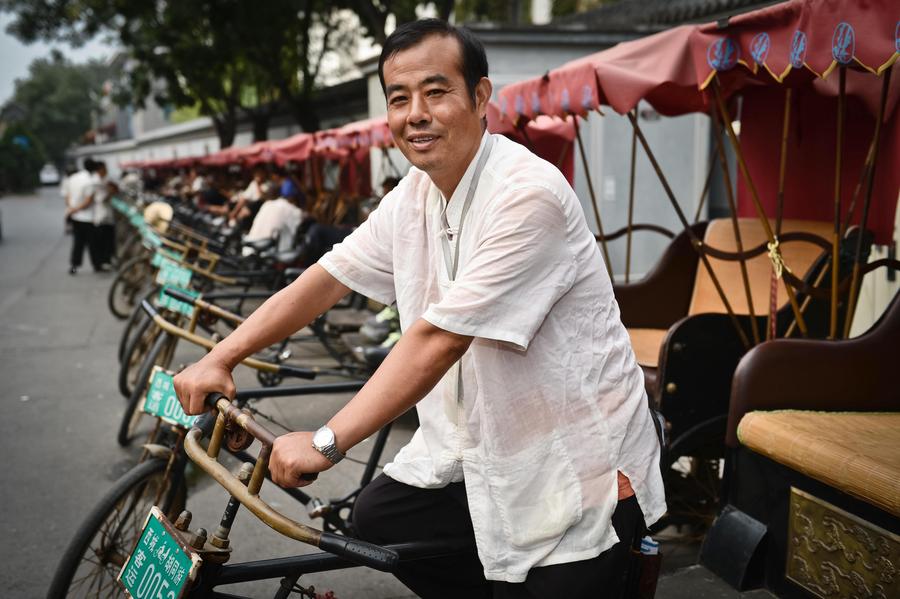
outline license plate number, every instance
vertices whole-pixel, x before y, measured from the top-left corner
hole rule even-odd
[[[155,365],[151,375],[150,384],[142,408],[145,413],[158,417],[169,423],[186,428],[191,428],[198,417],[185,414],[176,395],[172,380],[174,376]]]
[[[182,597],[190,582],[194,579],[202,559],[177,537],[177,533],[159,509],[155,505],[148,516],[137,544],[119,574],[118,581],[131,599],[178,599]]]

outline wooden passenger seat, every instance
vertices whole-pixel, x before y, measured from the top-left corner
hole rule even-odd
[[[895,516],[900,516],[900,419],[900,412],[826,412],[791,410],[749,412],[743,416],[737,430],[739,441],[753,451],[802,474],[871,504]]]
[[[628,328],[637,361],[643,368],[649,389],[655,379],[661,350],[668,329]],[[710,257],[710,263],[735,313],[741,315],[750,315],[743,283],[739,261],[725,261]],[[771,261],[766,252],[747,261],[748,276],[755,315],[760,316],[767,314],[769,304]],[[708,313],[726,313],[725,307],[706,269],[701,264],[697,268],[687,316]],[[803,277],[823,251],[819,246],[803,241],[783,244],[780,249],[786,265],[799,277]],[[723,251],[736,252],[738,248],[731,219],[716,219],[709,222],[703,240],[705,244]],[[744,250],[748,250],[768,241],[763,227],[758,218],[739,218],[738,223]],[[832,223],[821,221],[783,220],[782,233],[801,231],[815,234],[830,240]],[[777,306],[781,307],[788,302],[783,283],[778,284]],[[660,297],[659,301],[666,301],[666,297]]]

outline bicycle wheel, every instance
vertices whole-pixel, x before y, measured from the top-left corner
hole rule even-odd
[[[135,299],[144,287],[147,281],[152,274],[153,270],[145,256],[139,255],[124,263],[120,268],[110,288],[108,296],[108,305],[113,315],[122,320],[128,318],[135,304]]]
[[[122,396],[129,399],[136,384],[139,380],[138,375],[145,357],[162,333],[162,329],[157,326],[152,320],[148,320],[148,326],[138,335],[133,336],[130,346],[126,350],[120,365],[118,380],[118,387]]]
[[[167,460],[154,459],[137,465],[118,480],[87,516],[75,534],[60,561],[47,594],[48,599],[97,597],[102,598],[124,596],[116,581],[119,571],[138,540],[145,518],[159,497],[160,509],[171,519],[175,519],[186,505],[187,491],[181,469],[173,469],[172,476],[165,478]]]
[[[151,321],[150,317],[144,312],[140,305],[137,305],[128,321],[120,339],[117,355],[119,364],[121,364],[128,349],[136,336],[142,335]]]
[[[177,339],[164,332],[156,338],[152,347],[142,362],[124,412],[117,435],[117,442],[124,447],[129,445],[134,437],[143,414],[138,408],[148,388],[149,380],[154,366],[158,365],[166,368],[173,353],[170,345],[175,343]]]

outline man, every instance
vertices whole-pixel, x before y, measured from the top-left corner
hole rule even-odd
[[[104,270],[102,259],[94,239],[95,235],[94,214],[95,210],[94,203],[95,182],[93,178],[97,163],[89,158],[85,158],[82,169],[69,177],[66,187],[66,219],[71,221],[73,229],[73,243],[70,258],[70,266],[69,273],[74,276],[82,265],[84,249],[88,248],[92,265],[95,271],[99,272]]]
[[[111,199],[111,188],[116,187],[108,178],[108,171],[104,161],[96,161],[92,180],[94,187],[93,195],[94,217],[94,236],[93,240],[94,250],[101,264],[101,269],[105,271],[110,270],[115,253],[115,231],[112,208],[110,203]]]
[[[272,298],[205,358],[175,378],[176,391],[190,413],[200,413],[207,392],[234,393],[230,370],[246,355],[270,345],[313,319],[352,288],[383,303],[397,303],[404,335],[363,389],[319,431],[290,433],[276,439],[270,469],[276,483],[301,487],[300,474],[327,470],[352,447],[415,404],[421,425],[410,442],[358,498],[353,521],[362,538],[379,543],[460,536],[473,540],[471,551],[448,559],[405,563],[396,575],[421,597],[615,597],[623,584],[629,546],[643,519],[652,524],[665,510],[657,441],[638,368],[598,249],[572,189],[556,169],[509,140],[484,133],[486,107],[492,91],[483,48],[470,32],[433,19],[399,26],[384,44],[379,66],[388,106],[388,119],[396,144],[414,167],[359,228],[286,289]]]

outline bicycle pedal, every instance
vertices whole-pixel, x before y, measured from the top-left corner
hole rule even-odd
[[[308,510],[308,516],[311,518],[316,518],[323,517],[332,511],[332,504],[323,501],[319,498],[315,497],[310,502],[310,506]]]

